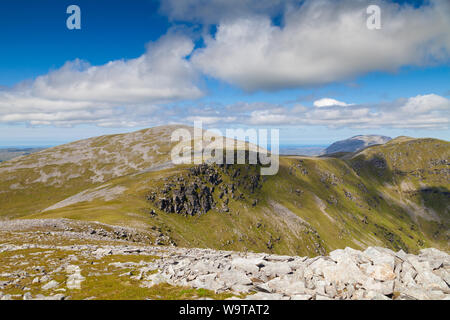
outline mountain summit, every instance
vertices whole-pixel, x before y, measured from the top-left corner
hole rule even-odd
[[[393,139],[387,136],[375,135],[358,135],[348,139],[337,141],[332,144],[325,150],[325,154],[330,154],[340,152],[354,152],[359,151],[369,146],[383,144]]]

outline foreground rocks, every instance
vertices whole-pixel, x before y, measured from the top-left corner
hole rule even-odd
[[[200,249],[188,249],[161,247],[110,246],[100,247],[87,245],[66,247],[52,246],[42,247],[42,249],[77,250],[85,257],[90,255],[98,258],[109,255],[153,255],[161,258],[149,263],[118,262],[113,265],[118,268],[127,269],[134,264],[138,272],[121,275],[139,280],[142,288],[165,282],[173,285],[207,289],[217,292],[233,292],[237,294],[247,293],[247,299],[290,299],[295,300],[358,299],[450,299],[450,259],[448,255],[435,249],[423,249],[419,255],[410,255],[400,251],[396,253],[384,248],[369,248],[364,251],[359,251],[348,248],[334,251],[328,256],[322,256],[313,258],[281,256],[251,253],[247,254]],[[64,295],[47,295],[53,288],[64,292],[64,286],[68,289],[82,289],[84,280],[88,275],[83,273],[83,266],[68,265],[59,267],[64,269],[68,276],[64,284],[51,279],[51,273],[36,280],[44,283],[42,287],[43,295],[33,296],[25,292],[22,299],[63,299]],[[14,251],[40,247],[33,245],[14,246],[2,244],[0,248],[0,252]],[[12,283],[18,277],[27,276],[19,273],[10,274]],[[1,294],[0,299],[9,299],[13,297]],[[0,288],[7,287],[4,282]],[[3,272],[2,277],[9,276]]]
[[[280,256],[264,254],[242,254],[231,252],[221,252],[209,250],[189,249],[179,249],[163,259],[155,262],[155,267],[161,271],[146,279],[146,285],[151,285],[156,282],[163,281],[178,285],[184,285],[220,291],[249,292],[257,292],[256,294],[247,296],[247,299],[288,299],[305,300],[314,299],[318,300],[329,299],[379,299],[383,300],[394,299],[450,299],[450,257],[446,253],[433,249],[423,249],[419,255],[407,254],[401,251],[396,253],[388,249],[375,247],[371,247],[363,251],[348,248],[331,252],[329,256],[322,256],[313,258]]]
[[[74,293],[85,290],[90,277],[109,275],[118,281],[132,282],[143,288],[151,288],[155,285],[165,283],[175,286],[207,289],[217,293],[234,293],[233,299],[281,299],[302,300],[353,299],[406,300],[450,299],[450,257],[447,253],[431,248],[421,250],[418,255],[408,254],[402,251],[394,252],[382,247],[370,247],[363,251],[346,248],[333,251],[327,256],[310,257],[282,256],[263,253],[248,253],[149,245],[117,238],[113,229],[106,237],[84,230],[81,235],[74,226],[55,232],[39,231],[34,222],[28,232],[10,223],[0,223],[0,299],[53,299],[57,300],[70,299]]]

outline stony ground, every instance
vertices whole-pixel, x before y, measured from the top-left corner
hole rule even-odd
[[[0,222],[0,299],[13,299],[268,299],[316,300],[335,299],[450,299],[450,255],[435,249],[423,249],[418,256],[376,247],[371,247],[362,252],[348,248],[331,252],[329,256],[307,257],[282,256],[260,253],[218,251],[206,249],[189,249],[154,245],[144,233],[130,229],[66,220],[18,220]]]

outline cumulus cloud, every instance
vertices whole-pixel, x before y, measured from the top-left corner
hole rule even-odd
[[[196,99],[205,94],[199,85],[201,72],[249,90],[273,90],[330,83],[375,70],[393,71],[404,65],[418,65],[448,60],[450,47],[450,2],[443,0],[431,0],[429,4],[418,8],[377,0],[382,9],[382,30],[367,30],[366,24],[368,0],[307,0],[301,1],[235,0],[164,0],[161,8],[171,19],[204,23],[218,23],[216,35],[205,38],[205,46],[196,50],[191,39],[171,32],[148,46],[144,55],[134,59],[113,61],[100,66],[91,66],[87,62],[76,60],[31,81],[21,83],[12,88],[0,87],[0,123],[25,123],[33,125],[47,125],[68,126],[79,124],[116,127],[153,125],[201,120],[208,124],[232,123],[254,125],[323,125],[333,127],[372,127],[381,126],[423,128],[448,128],[449,116],[449,99],[433,94],[416,96],[385,103],[367,105],[353,104],[328,97],[307,99],[314,100],[312,109],[299,104],[291,106],[261,102],[252,103],[240,102],[229,105],[177,105],[176,102]],[[283,14],[281,25],[274,25],[271,18]]]
[[[343,102],[339,105],[335,104],[319,107],[307,107],[299,104],[290,106],[257,102],[249,103],[241,102],[225,106],[216,106],[213,112],[208,106],[179,110],[177,121],[191,124],[195,120],[203,120],[206,126],[220,126],[229,122],[240,125],[261,126],[324,126],[331,128],[339,128],[343,127],[356,129],[371,128],[397,128],[420,129],[450,129],[450,100],[435,94],[427,94],[408,98],[403,98],[387,102],[367,104],[351,104]],[[185,116],[194,113],[199,116],[191,117]]]
[[[439,61],[448,61],[450,49],[450,2],[443,0],[431,0],[429,4],[414,8],[406,4],[402,5],[380,0],[382,26],[381,30],[369,30],[366,26],[367,14],[365,8],[374,1],[358,0],[333,1],[329,0],[305,0],[301,6],[291,7],[285,12],[282,26],[274,25],[269,16],[258,15],[239,17],[221,22],[214,37],[205,37],[205,47],[194,52],[192,59],[196,66],[209,75],[239,86],[246,90],[271,90],[324,84],[339,81],[372,71],[393,71],[404,65],[423,65]]]
[[[292,108],[286,107],[273,110],[258,110],[251,113],[247,122],[257,125],[321,125],[333,128],[343,127],[356,128],[379,128],[377,127],[428,129],[448,129],[450,125],[450,100],[435,94],[426,94],[404,99],[398,99],[389,103],[367,104],[359,104],[333,105],[317,108]],[[243,122],[247,121],[243,118]]]
[[[402,112],[410,112],[414,114],[424,114],[435,111],[435,112],[440,111],[444,111],[449,109],[449,101],[448,99],[435,94],[431,94],[427,95],[420,95],[408,99],[401,109]]]
[[[126,115],[132,113],[136,116],[142,115],[143,110],[147,116],[156,110],[154,106],[170,102],[201,97],[204,92],[196,85],[198,74],[186,58],[192,51],[195,45],[189,38],[170,33],[154,43],[149,44],[146,52],[136,59],[112,61],[104,65],[98,66],[91,66],[87,63],[79,60],[68,62],[60,68],[50,72],[31,81],[21,83],[10,89],[0,89],[0,122],[27,122],[31,124],[66,124],[82,122],[95,123],[101,125],[105,123],[125,123]],[[129,123],[134,124],[135,120]]]
[[[328,98],[324,98],[314,101],[313,105],[316,107],[322,107],[339,106],[348,106],[349,104],[334,99]]]
[[[215,124],[220,122],[221,123],[225,122],[228,123],[236,121],[236,117],[215,117],[195,116],[190,116],[185,119],[189,122],[187,123],[201,122],[206,125],[208,125]]]

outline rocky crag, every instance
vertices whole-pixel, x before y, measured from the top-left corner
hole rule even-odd
[[[155,204],[161,210],[167,213],[175,213],[185,215],[199,215],[204,214],[212,209],[216,209],[220,212],[229,212],[228,204],[230,200],[245,199],[247,194],[254,194],[256,190],[261,189],[262,179],[258,172],[259,166],[253,167],[249,165],[207,164],[202,164],[191,168],[190,167],[186,175],[177,175],[167,180],[162,189],[151,191],[147,198],[151,203]],[[252,205],[256,207],[257,199],[252,199]],[[153,210],[151,214],[156,214]],[[224,179],[224,174],[227,179]]]

